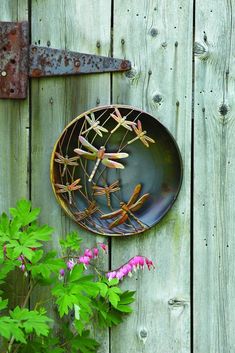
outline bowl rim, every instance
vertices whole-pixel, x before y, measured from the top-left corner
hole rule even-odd
[[[131,105],[121,104],[111,104],[109,105],[104,105],[93,108],[83,112],[73,119],[66,125],[54,144],[50,160],[50,180],[53,192],[58,203],[65,213],[78,225],[87,231],[91,231],[96,236],[119,237],[138,235],[150,230],[154,227],[164,218],[175,202],[179,194],[182,185],[184,172],[183,161],[181,153],[178,145],[176,140],[172,134],[167,127],[160,122],[158,118],[147,112],[146,111]],[[173,142],[177,152],[179,159],[180,173],[180,177],[177,189],[174,197],[162,214],[160,218],[153,223],[150,227],[145,229],[141,229],[136,232],[132,232],[123,234],[119,233],[102,233],[95,230],[89,226],[85,226],[77,221],[74,216],[72,212],[70,212],[67,206],[65,201],[60,197],[56,191],[54,184],[55,181],[53,172],[54,168],[54,163],[55,153],[59,142],[61,138],[64,134],[74,123],[90,113],[95,112],[106,109],[110,109],[115,108],[132,109],[143,113],[149,116],[158,122],[161,126],[166,132],[169,136]]]

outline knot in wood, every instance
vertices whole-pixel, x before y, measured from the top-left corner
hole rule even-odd
[[[227,105],[223,103],[219,108],[219,113],[223,116],[227,115],[227,114],[229,110]]]
[[[140,332],[140,336],[142,339],[146,339],[146,338],[148,334],[146,329],[141,329]]]
[[[158,30],[156,28],[152,28],[150,31],[150,35],[153,37],[156,37],[158,34]]]
[[[168,305],[173,308],[176,307],[185,307],[185,306],[188,302],[187,300],[178,298],[172,298],[168,300]]]
[[[208,50],[201,44],[197,42],[195,42],[194,45],[194,55],[199,57],[200,59],[205,60],[207,59],[208,55]]]
[[[159,94],[154,94],[152,100],[153,98],[153,102],[156,103],[160,103],[162,100],[162,96]]]

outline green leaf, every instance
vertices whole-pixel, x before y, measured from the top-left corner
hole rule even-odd
[[[7,316],[3,316],[1,317],[0,318],[0,335],[8,340],[12,337],[14,336],[15,340],[22,343],[26,343],[25,335],[21,328],[20,329],[19,324],[17,320],[13,320],[13,319]]]
[[[133,312],[133,309],[127,305],[124,305],[118,304],[116,308],[117,310],[125,313],[129,313]]]
[[[4,283],[3,279],[4,280],[7,277],[8,273],[12,271],[15,268],[16,264],[16,263],[9,260],[5,260],[4,262],[3,258],[0,262],[0,284]]]
[[[115,278],[111,279],[111,281],[106,280],[108,281],[107,282],[109,286],[110,287],[115,286],[119,283],[119,279],[118,278]]]
[[[18,321],[18,323],[19,327],[23,328],[27,334],[35,332],[37,336],[47,336],[49,332],[50,329],[48,325],[49,322],[53,321],[45,315],[43,314],[47,313],[43,309],[39,311],[34,310],[30,311],[28,309],[17,306],[13,311],[10,311],[10,315],[13,320]]]
[[[76,250],[76,251],[80,250],[80,245],[82,241],[81,237],[80,239],[77,232],[73,231],[73,232],[68,233],[65,240],[61,240],[60,242],[61,246],[65,249]]]
[[[120,297],[120,301],[119,304],[130,304],[135,301],[134,295],[135,293],[135,291],[126,291],[122,293]]]
[[[0,297],[0,310],[2,310],[6,308],[7,308],[8,303],[8,299],[2,300]]]
[[[16,207],[17,208],[10,208],[10,212],[13,217],[18,217],[19,221],[21,222],[22,226],[25,226],[36,220],[40,212],[40,208],[36,208],[31,211],[31,202],[24,199],[23,199],[19,201],[18,200]]]
[[[108,286],[104,283],[101,282],[97,283],[97,284],[100,290],[100,295],[103,297],[105,297],[108,291]]]
[[[7,213],[2,213],[1,217],[0,218],[0,242],[3,243],[5,242],[5,236],[8,235],[9,235],[9,227],[10,221],[7,215],[5,214]]]
[[[31,271],[32,275],[34,279],[40,278],[49,279],[51,275],[51,274],[55,273],[58,274],[61,268],[65,268],[65,264],[63,260],[55,257],[57,255],[55,251],[51,251],[47,253],[45,257],[44,256],[41,262],[36,263],[41,259],[42,251],[38,256],[37,254],[38,250],[34,252],[34,256],[32,259],[32,265],[28,266]]]
[[[111,287],[110,289],[109,287],[108,294],[108,298],[113,307],[115,307],[116,308],[120,300],[120,296],[117,293],[117,287]]]
[[[75,265],[73,269],[70,273],[69,280],[69,282],[74,282],[80,279],[82,276],[84,269],[83,265],[81,264],[77,265]]]
[[[78,300],[76,296],[72,294],[64,294],[63,296],[59,297],[56,301],[56,302],[58,305],[59,309],[59,313],[60,317],[62,317],[66,314],[67,315],[69,311],[69,309],[73,309],[74,304],[78,304]]]
[[[70,345],[72,349],[72,352],[70,353],[75,353],[79,352],[84,353],[93,353],[97,351],[97,349],[99,346],[98,342],[93,339],[89,337],[89,331],[83,331],[82,335],[79,335],[79,334],[70,341]]]
[[[38,227],[33,231],[30,234],[30,238],[33,239],[40,241],[47,241],[51,239],[51,234],[52,234],[54,230],[53,228],[48,226],[49,225],[44,225],[40,227]]]

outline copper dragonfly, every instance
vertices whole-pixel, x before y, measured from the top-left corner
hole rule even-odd
[[[91,202],[89,206],[85,210],[77,212],[74,213],[75,217],[77,221],[81,221],[85,219],[90,216],[96,212],[97,212],[98,208],[95,202],[93,202],[95,201]]]
[[[127,158],[129,155],[126,153],[107,153],[105,152],[106,150],[104,146],[100,146],[99,150],[90,143],[83,137],[79,135],[79,140],[83,146],[87,148],[90,152],[77,148],[74,151],[79,155],[91,160],[96,160],[95,166],[94,167],[89,178],[89,182],[91,182],[97,170],[100,163],[101,161],[103,165],[104,165],[109,168],[113,168],[124,169],[124,166],[120,163],[113,161],[112,159],[116,160],[117,159]]]
[[[67,181],[66,185],[60,184],[55,184],[56,189],[56,193],[68,193],[69,199],[69,204],[72,204],[72,191],[78,190],[83,187],[81,186],[83,185],[79,185],[81,178],[77,179],[70,184]]]
[[[109,224],[109,229],[111,229],[126,222],[129,218],[129,216],[132,216],[137,223],[142,227],[146,228],[146,226],[132,213],[137,211],[143,206],[144,202],[148,199],[149,195],[149,193],[147,193],[142,196],[138,199],[142,187],[141,184],[137,184],[128,202],[127,203],[123,202],[120,202],[120,209],[119,209],[115,211],[101,216],[100,218],[103,219],[111,219],[115,217],[117,217],[113,222]]]
[[[67,155],[65,157],[60,154],[57,152],[55,152],[55,156],[58,158],[55,158],[55,162],[56,162],[63,165],[63,170],[61,176],[63,177],[65,174],[67,167],[68,166],[78,166],[77,160],[81,157],[77,156],[69,158]]]
[[[106,185],[103,187],[96,185],[95,185],[92,187],[94,191],[94,196],[100,196],[105,195],[107,200],[107,203],[108,207],[111,207],[111,199],[110,194],[115,192],[119,190],[120,190],[119,184],[119,180],[118,180],[109,185]]]

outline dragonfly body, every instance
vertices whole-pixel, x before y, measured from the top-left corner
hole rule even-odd
[[[101,161],[103,165],[104,165],[109,168],[115,168],[124,169],[124,167],[122,164],[112,160],[113,159],[118,159],[127,158],[129,154],[125,153],[106,153],[105,147],[103,146],[98,149],[89,143],[83,136],[79,136],[79,140],[83,146],[87,148],[89,150],[88,151],[78,148],[74,150],[76,153],[88,159],[92,160],[96,160],[95,166],[94,167],[89,178],[89,182],[91,182],[97,170],[100,163]]]
[[[103,187],[95,185],[93,187],[95,197],[96,196],[100,196],[105,195],[107,200],[107,203],[108,207],[111,207],[111,201],[110,194],[119,190],[120,190],[119,184],[119,180],[118,180],[109,185],[106,185]]]
[[[142,206],[147,199],[148,199],[149,195],[148,193],[145,194],[138,199],[141,189],[141,184],[137,184],[135,188],[133,193],[127,203],[123,202],[120,203],[120,209],[117,210],[111,213],[104,215],[101,216],[101,219],[108,219],[117,218],[110,224],[109,225],[109,229],[111,229],[126,222],[129,218],[129,216],[132,216],[138,224],[142,227],[146,227],[134,214],[134,212],[138,211]]]
[[[99,207],[97,207],[95,202],[92,202],[87,209],[84,210],[79,212],[75,212],[75,216],[77,221],[81,221],[87,218],[96,212],[97,212],[98,208]]]
[[[80,181],[80,178],[74,181],[70,184],[67,181],[66,185],[60,184],[55,184],[56,189],[56,193],[60,193],[58,194],[64,193],[68,193],[69,199],[69,204],[72,204],[72,192],[78,190],[82,188],[82,187],[83,186],[79,185]]]

